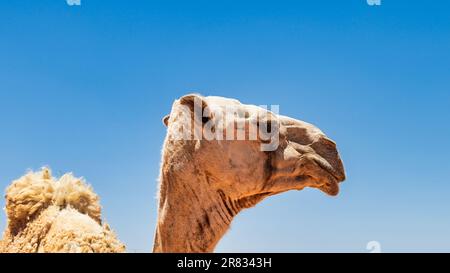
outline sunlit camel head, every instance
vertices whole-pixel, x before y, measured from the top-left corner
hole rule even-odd
[[[345,179],[344,167],[337,151],[336,144],[319,129],[311,124],[277,114],[274,110],[241,103],[237,100],[219,97],[207,97],[191,94],[182,97],[174,102],[171,112],[163,121],[167,126],[167,136],[164,144],[160,186],[159,215],[154,250],[166,252],[178,251],[187,252],[211,251],[226,230],[232,219],[241,210],[255,205],[266,197],[291,190],[301,190],[306,187],[317,188],[329,195],[337,195],[339,191],[339,183]],[[172,236],[165,236],[166,231]]]

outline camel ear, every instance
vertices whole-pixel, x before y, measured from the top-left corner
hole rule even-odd
[[[210,110],[206,101],[203,96],[195,94],[189,94],[180,98],[180,104],[187,106],[194,115],[194,116],[199,115],[201,119],[201,122],[204,124],[209,121],[211,117],[209,116],[211,115]],[[202,116],[205,115],[207,116]]]
[[[191,109],[192,113],[193,112],[196,110],[202,110],[207,107],[207,104],[203,97],[201,95],[193,94],[189,94],[180,98],[180,104],[187,106]],[[195,109],[195,107],[199,107],[199,109]]]
[[[169,122],[170,115],[166,115],[162,120],[163,124],[167,127]]]

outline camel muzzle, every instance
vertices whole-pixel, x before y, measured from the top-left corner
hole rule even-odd
[[[320,139],[311,145],[311,146],[315,151],[323,160],[315,160],[319,165],[328,172],[339,182],[343,182],[346,178],[346,176],[343,163],[339,155],[335,142],[326,137],[321,137]]]

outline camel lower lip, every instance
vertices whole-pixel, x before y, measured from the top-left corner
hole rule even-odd
[[[330,181],[320,187],[320,191],[321,190],[327,194],[331,196],[336,196],[339,192],[339,187],[338,182],[334,180],[335,181]]]

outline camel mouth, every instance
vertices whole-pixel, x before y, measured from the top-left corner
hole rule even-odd
[[[333,196],[334,196],[338,195],[339,191],[339,183],[345,180],[345,174],[341,172],[340,172],[334,168],[324,159],[320,157],[315,157],[314,162],[327,174],[326,179],[325,177],[326,182],[317,188],[319,189],[328,195]]]
[[[330,196],[334,196],[338,195],[339,191],[339,183],[345,180],[345,175],[344,171],[337,166],[335,169],[330,163],[320,156],[316,155],[308,155],[309,162],[313,164],[314,167],[304,173],[302,173],[293,177],[298,186],[299,187],[295,189],[301,190],[309,186],[320,190]]]

